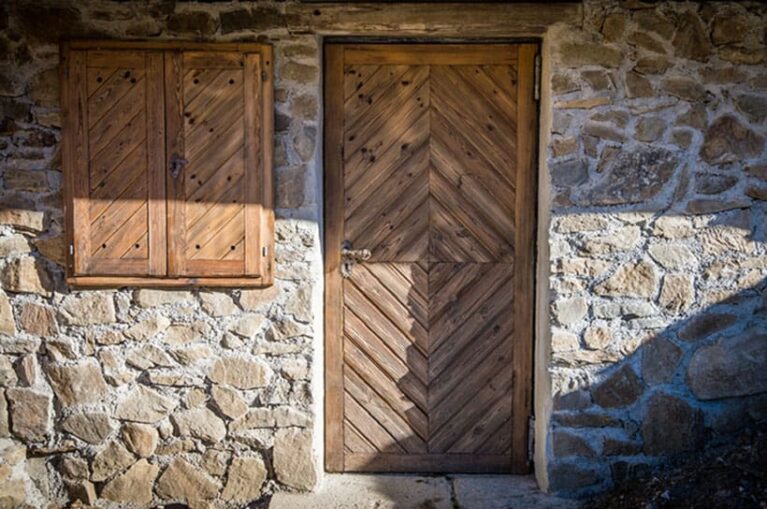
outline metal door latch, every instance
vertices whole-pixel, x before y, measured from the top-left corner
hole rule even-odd
[[[352,272],[353,266],[358,263],[369,260],[371,256],[370,250],[366,249],[360,249],[356,250],[352,248],[351,242],[347,240],[342,243],[341,250],[341,274],[343,278],[349,278]]]
[[[187,160],[177,154],[173,154],[170,160],[170,168],[171,176],[174,180],[177,179],[181,172],[188,162]]]

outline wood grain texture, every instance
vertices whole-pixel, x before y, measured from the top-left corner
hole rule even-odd
[[[70,41],[62,46],[63,110],[65,114],[64,152],[67,234],[75,251],[68,264],[68,282],[81,287],[120,283],[119,275],[132,284],[159,286],[187,285],[220,277],[214,284],[230,286],[242,277],[245,286],[265,286],[273,283],[274,259],[274,229],[272,164],[273,102],[272,51],[268,45],[249,43],[227,43],[221,44],[170,42]],[[177,179],[169,177],[172,162],[183,158],[188,162]]]
[[[532,338],[532,233],[534,229],[534,175],[531,155],[535,137],[535,112],[531,92],[533,45],[501,45],[481,48],[455,45],[327,45],[326,50],[326,311],[327,409],[326,462],[331,470],[376,471],[524,471],[528,468],[527,449]],[[338,265],[341,243],[348,240],[355,249],[370,249],[371,259],[353,267],[350,278],[341,280]]]

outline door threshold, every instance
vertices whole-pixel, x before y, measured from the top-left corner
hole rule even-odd
[[[321,485],[313,493],[276,493],[271,500],[269,509],[409,509],[496,509],[521,508],[544,509],[554,508],[575,509],[580,505],[576,502],[547,495],[539,490],[533,476],[465,474],[435,475],[403,474],[363,474],[346,473],[342,474],[325,474]]]

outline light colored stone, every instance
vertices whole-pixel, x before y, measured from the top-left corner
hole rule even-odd
[[[609,345],[612,339],[612,333],[609,327],[603,326],[591,326],[584,332],[584,342],[589,349],[596,350],[603,350]]]
[[[620,296],[627,296],[647,298],[652,297],[657,290],[657,276],[655,268],[645,260],[639,262],[622,266],[611,276],[604,282],[599,285],[595,288],[597,294],[601,295]]]
[[[669,312],[675,314],[687,309],[694,303],[695,293],[692,278],[685,274],[669,274],[664,277],[660,295],[659,304]]]
[[[59,330],[54,310],[49,307],[33,303],[24,303],[21,308],[19,319],[19,327],[27,333],[43,337],[50,337],[58,335]]]
[[[191,436],[212,444],[219,442],[226,436],[226,427],[223,421],[219,418],[209,409],[203,407],[189,410],[172,415],[171,419],[176,429],[179,436]]]
[[[272,372],[268,365],[259,360],[251,360],[239,357],[228,356],[217,359],[208,373],[208,377],[212,382],[225,385],[230,385],[239,389],[250,389],[266,386],[271,378]]]
[[[81,294],[71,294],[66,297],[62,303],[60,308],[63,316],[68,325],[81,325],[79,326],[115,323],[116,317],[113,296],[111,292],[89,292]]]
[[[167,317],[159,315],[150,317],[132,326],[124,332],[125,336],[136,341],[146,341],[163,332],[170,326],[170,321]]]
[[[109,415],[102,413],[80,413],[70,415],[63,420],[60,427],[65,431],[74,435],[84,441],[94,445],[100,444],[107,437],[112,433],[113,429]]]
[[[162,395],[156,391],[142,385],[138,385],[126,396],[121,401],[118,405],[115,415],[118,419],[137,422],[152,423],[158,422],[168,416],[176,406],[176,402]]]
[[[687,371],[687,380],[693,393],[698,399],[707,400],[745,396],[767,391],[767,379],[763,370],[767,364],[767,334],[757,326],[737,335],[724,337],[714,344],[702,347],[694,353]]]
[[[266,478],[267,473],[266,468],[262,459],[258,457],[238,457],[233,459],[228,471],[227,482],[221,495],[223,499],[232,502],[248,502],[260,498],[261,492],[261,488]]]
[[[10,207],[0,207],[0,224],[14,225],[18,228],[35,232],[42,232],[45,228],[45,216],[44,212]]]
[[[189,366],[206,359],[212,358],[212,350],[207,346],[199,346],[194,346],[186,348],[173,350],[170,353],[174,360],[185,366]]]
[[[50,364],[45,366],[45,370],[58,401],[62,405],[66,407],[99,401],[107,392],[107,387],[99,365],[94,359],[89,359],[70,365],[58,365]]]
[[[613,233],[602,235],[597,237],[589,238],[584,242],[584,252],[591,254],[604,254],[630,250],[636,247],[640,240],[640,228],[635,226],[630,226],[619,229]]]
[[[281,293],[281,287],[276,284],[270,287],[262,289],[241,290],[239,301],[243,309],[247,311],[262,311],[277,299]]]
[[[557,330],[552,331],[551,342],[551,347],[553,352],[567,352],[576,350],[580,348],[580,342],[577,335],[567,331],[557,329]]]
[[[101,451],[94,457],[91,466],[91,480],[98,482],[103,481],[122,471],[133,463],[135,458],[123,445],[116,441],[112,441]]]
[[[49,274],[46,268],[34,258],[30,256],[25,256],[10,260],[3,269],[0,279],[2,286],[5,290],[17,293],[32,293],[47,296],[51,295],[52,283]]]
[[[607,226],[608,222],[606,218],[600,215],[594,214],[569,214],[557,219],[555,228],[557,232],[562,233],[587,232],[604,230]]]
[[[563,109],[591,109],[600,106],[608,105],[611,102],[609,97],[592,97],[594,98],[576,99],[555,103],[555,108],[562,110]]]
[[[159,435],[156,428],[152,425],[130,422],[123,425],[122,432],[122,438],[126,445],[133,453],[142,458],[149,458],[155,452],[159,439]]]
[[[204,311],[214,317],[219,317],[231,315],[236,313],[238,309],[233,300],[230,296],[224,293],[201,292],[199,295],[202,303],[202,307]]]
[[[293,294],[286,304],[285,311],[294,317],[297,321],[305,323],[310,322],[313,318],[311,306],[311,285],[301,285]]]
[[[697,263],[697,258],[688,247],[682,244],[662,244],[658,243],[650,245],[648,250],[651,257],[664,268],[670,270],[678,270],[687,267],[695,266]]]
[[[12,308],[7,295],[0,289],[0,334],[4,334],[10,336],[14,336],[17,331]]]
[[[247,413],[248,406],[237,391],[225,386],[214,385],[211,389],[211,396],[216,406],[221,413],[231,419],[236,419]]]
[[[102,498],[114,502],[124,504],[132,504],[138,506],[148,506],[151,502],[153,498],[152,489],[160,469],[157,465],[150,464],[146,459],[141,459],[122,474],[117,476],[106,484],[100,494]]]
[[[580,321],[585,317],[588,311],[588,303],[584,298],[576,297],[578,298],[564,299],[557,299],[553,305],[553,310],[554,316],[559,323],[563,325],[570,325]]]
[[[200,471],[186,460],[177,457],[173,459],[156,483],[156,494],[163,499],[194,503],[212,499],[218,494],[220,487],[218,483]]]
[[[139,348],[131,349],[127,354],[125,360],[127,364],[138,369],[145,370],[155,367],[173,367],[174,363],[170,357],[166,354],[164,350],[152,344],[148,344]]]
[[[24,440],[33,441],[39,441],[44,439],[50,430],[51,401],[49,396],[42,394],[31,389],[13,388],[5,390],[5,394],[10,406],[10,414],[11,430],[14,435]]]
[[[5,390],[0,389],[0,438],[10,437],[10,432],[9,413],[8,402],[5,395]]]
[[[29,243],[23,235],[12,235],[0,237],[0,258],[7,258],[16,255],[29,253],[30,251]]]
[[[66,266],[66,240],[63,234],[52,237],[45,237],[34,239],[33,242],[39,253],[46,258],[62,266]]]
[[[61,461],[61,472],[65,477],[73,479],[87,479],[89,476],[89,467],[87,461],[77,456],[64,456]]]
[[[169,327],[166,332],[164,340],[166,343],[174,345],[181,345],[203,340],[211,333],[210,326],[204,322],[197,322],[189,324],[176,324]]]
[[[659,235],[665,238],[672,239],[680,239],[690,237],[694,231],[690,218],[673,215],[671,216],[662,216],[657,219],[653,225],[653,234]]]
[[[309,378],[309,362],[304,358],[296,358],[284,361],[281,367],[281,371],[284,376],[290,380],[304,380]]]
[[[317,480],[312,451],[312,432],[307,429],[294,429],[290,428],[277,431],[274,439],[273,462],[274,471],[278,481],[290,487],[302,490],[311,490],[315,485]]]
[[[239,336],[245,338],[253,338],[261,329],[266,320],[264,315],[254,313],[250,313],[238,318],[229,328],[230,331]]]
[[[152,289],[141,289],[136,292],[135,299],[137,304],[143,308],[148,308],[166,305],[184,304],[194,301],[191,292],[185,291],[160,290]]]

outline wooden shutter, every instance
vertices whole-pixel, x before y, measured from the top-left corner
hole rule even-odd
[[[188,43],[164,42],[72,41],[62,45],[62,107],[64,114],[63,143],[67,232],[70,255],[67,264],[67,281],[74,286],[189,286],[266,286],[273,283],[272,125],[272,52],[270,46],[252,43]]]
[[[265,179],[262,139],[264,120],[261,107],[264,97],[264,63],[259,53],[187,51],[167,54],[165,67],[168,135],[167,154],[170,166],[176,159],[184,167],[177,176],[169,178],[169,273],[178,276],[263,276],[264,270],[261,261],[267,245],[264,216],[265,202],[268,198],[266,187],[272,184]]]
[[[69,237],[73,247],[70,270],[75,275],[165,275],[165,227],[166,215],[164,157],[163,52],[102,51],[72,50],[64,69],[63,105],[66,121],[64,136],[68,193]]]

